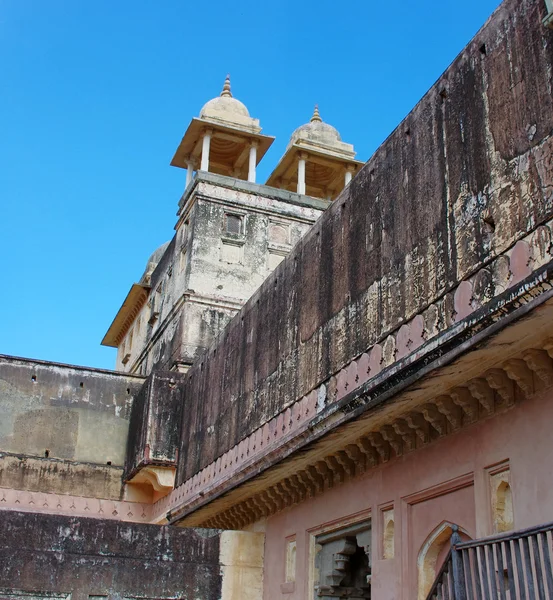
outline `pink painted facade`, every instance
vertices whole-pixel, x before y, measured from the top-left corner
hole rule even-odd
[[[429,536],[444,522],[455,523],[473,539],[493,534],[490,472],[499,464],[510,470],[514,515],[514,528],[519,529],[553,520],[553,495],[551,425],[553,421],[553,390],[549,389],[538,394],[506,412],[437,441],[424,448],[395,459],[356,478],[268,518],[266,528],[264,599],[300,600],[313,597],[310,578],[310,537],[339,524],[370,518],[372,527],[372,600],[417,599],[418,581],[417,560]],[[383,528],[382,509],[394,509],[394,558],[383,559]],[[283,586],[285,575],[285,540],[295,535],[297,546],[295,584]],[[448,545],[447,540],[437,562],[443,559]]]

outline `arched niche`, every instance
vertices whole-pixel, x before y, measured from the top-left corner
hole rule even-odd
[[[453,524],[449,522],[444,521],[431,532],[423,544],[419,553],[417,562],[418,580],[418,600],[425,600],[435,580],[436,576],[444,561],[449,551],[450,545],[450,540],[453,530]],[[459,533],[463,542],[471,539],[469,535],[463,528],[459,527]]]
[[[392,517],[387,520],[385,524],[383,535],[383,559],[389,559],[394,558],[394,546],[395,524],[392,513]]]
[[[495,491],[495,501],[493,504],[493,511],[494,529],[496,533],[501,533],[509,531],[514,528],[514,522],[513,503],[512,492],[509,481],[507,479],[503,479],[498,484]]]

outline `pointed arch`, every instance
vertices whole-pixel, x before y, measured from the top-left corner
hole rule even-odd
[[[387,521],[383,534],[383,559],[389,559],[394,558],[394,546],[395,524],[392,513],[392,517]]]
[[[417,561],[418,583],[418,600],[425,600],[433,584],[437,574],[447,554],[453,529],[454,524],[447,521],[443,521],[428,535],[419,552]],[[471,539],[468,533],[461,527],[459,527],[459,532],[462,538],[466,540]]]
[[[514,527],[513,508],[512,491],[508,480],[505,479],[500,482],[496,489],[495,494],[494,528],[497,533],[501,533],[512,530]]]

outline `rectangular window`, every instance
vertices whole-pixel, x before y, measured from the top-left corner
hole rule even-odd
[[[241,216],[233,214],[225,214],[225,233],[236,234],[238,235],[243,233],[243,220]]]
[[[369,518],[348,525],[346,519],[343,524],[329,531],[324,528],[322,532],[318,534],[312,530],[310,540],[310,586],[313,591],[312,599],[326,596],[335,597],[347,597],[351,588],[356,588],[356,597],[365,598],[371,598],[371,573],[372,569],[371,550],[371,522]],[[343,574],[341,581],[337,583],[335,577],[336,571]]]

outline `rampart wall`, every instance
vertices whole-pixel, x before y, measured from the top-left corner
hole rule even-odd
[[[112,499],[120,499],[122,491],[122,475],[132,403],[145,378],[113,372],[0,355],[0,488]]]
[[[553,33],[541,24],[546,11],[542,0],[506,0],[462,53],[386,141],[312,229],[231,322],[221,338],[190,371],[186,384],[178,485],[209,464],[285,408],[324,382],[328,397],[343,366],[385,338],[381,363],[392,364],[398,351],[400,327],[418,314],[422,320],[421,333],[442,331],[461,317],[459,305],[473,311],[509,286],[512,270],[529,268],[530,253],[520,252],[509,262],[511,248],[553,216],[553,79]],[[478,272],[464,301],[452,292]],[[521,255],[525,265],[514,265]]]

